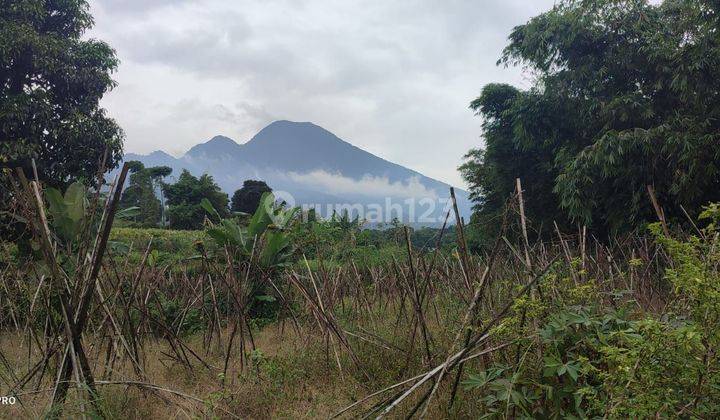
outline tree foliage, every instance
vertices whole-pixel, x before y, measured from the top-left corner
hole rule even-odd
[[[264,193],[272,192],[272,190],[264,181],[252,180],[246,180],[241,188],[235,191],[231,200],[231,210],[235,212],[240,212],[249,214],[253,214],[258,207],[259,204]]]
[[[522,177],[529,218],[551,229],[553,221],[565,218],[589,225],[602,233],[628,230],[655,218],[646,187],[652,185],[670,218],[682,215],[681,205],[695,216],[703,204],[720,199],[720,140],[720,82],[714,73],[720,63],[720,38],[717,3],[699,1],[665,1],[658,5],[639,0],[626,1],[608,0],[597,1],[567,0],[511,31],[510,41],[498,63],[524,66],[536,76],[535,84],[526,92],[506,85],[489,84],[471,106],[484,120],[482,128],[487,146],[470,152],[462,170],[476,200],[476,222],[486,222],[497,216],[503,203],[513,190],[515,177]]]
[[[125,208],[137,207],[139,210],[132,221],[139,226],[146,227],[156,227],[161,220],[162,208],[162,204],[155,193],[161,185],[163,177],[170,175],[172,171],[171,167],[163,166],[146,168],[140,161],[131,161],[127,162],[131,172],[129,184],[123,193],[119,208],[127,209]]]
[[[104,42],[82,37],[93,24],[88,3],[82,0],[65,1],[21,0],[17,1],[0,1],[0,168],[22,167],[29,175],[32,158],[36,162],[38,177],[47,185],[63,189],[73,179],[84,179],[91,182],[100,167],[104,153],[108,151],[106,165],[108,169],[114,168],[121,159],[123,132],[98,104],[102,96],[116,85],[110,75],[117,67],[118,61],[112,48]],[[0,183],[0,200],[5,207],[10,201],[9,181],[3,179]]]
[[[187,170],[183,170],[176,183],[172,184],[164,184],[162,188],[169,206],[168,214],[170,227],[174,229],[201,229],[206,216],[211,216],[202,206],[203,199],[207,199],[214,209],[218,212],[221,217],[225,217],[229,214],[228,207],[228,197],[213,180],[212,176],[204,174],[198,178],[194,176]]]
[[[107,117],[99,102],[103,95],[115,86],[110,74],[117,68],[118,61],[112,48],[104,42],[92,39],[83,39],[84,32],[94,24],[86,1],[57,1],[20,0],[0,2],[0,140],[0,160],[4,166],[27,166],[31,158],[35,159],[41,179],[53,185],[63,185],[71,178],[92,178],[99,166],[106,148],[109,152],[107,166],[112,169],[121,158],[123,134],[115,121]]]
[[[553,219],[562,224],[566,222],[558,200],[553,191],[555,178],[557,174],[552,147],[553,139],[564,135],[571,130],[564,125],[570,110],[563,109],[562,104],[556,105],[532,92],[523,92],[511,86],[502,84],[486,85],[479,97],[471,103],[471,107],[483,117],[485,149],[473,149],[465,156],[466,161],[459,169],[471,187],[471,199],[476,203],[472,223],[480,237],[492,241],[502,223],[504,207],[515,191],[517,177],[522,180],[526,215],[530,220],[549,223],[545,227],[552,227]]]

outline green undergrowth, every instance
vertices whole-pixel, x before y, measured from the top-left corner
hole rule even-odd
[[[608,297],[591,279],[576,284],[567,271],[567,264],[557,264],[541,280],[538,293],[515,300],[512,315],[492,330],[496,340],[514,342],[514,352],[493,359],[492,363],[467,375],[463,383],[487,417],[546,418],[599,418],[604,416],[612,418],[684,417],[715,418],[720,415],[720,373],[718,369],[718,350],[720,346],[720,257],[715,226],[711,225],[700,234],[681,241],[664,236],[659,226],[650,227],[658,241],[671,259],[664,278],[672,290],[671,303],[660,313],[643,312],[638,304],[619,291]],[[704,217],[717,219],[718,212],[708,211]]]
[[[113,248],[114,256],[124,258],[129,256],[130,262],[136,264],[140,263],[150,241],[152,240],[151,251],[156,251],[153,257],[156,264],[172,267],[173,263],[183,262],[198,255],[197,243],[207,244],[209,238],[204,231],[172,230],[148,228],[114,227],[111,232],[110,239]]]

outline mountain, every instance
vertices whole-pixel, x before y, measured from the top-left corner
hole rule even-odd
[[[345,209],[373,223],[390,221],[395,217],[406,223],[425,225],[440,225],[448,209],[449,185],[369,153],[339,138],[329,131],[309,122],[276,121],[264,128],[245,144],[239,144],[226,136],[217,136],[193,147],[182,157],[176,158],[159,150],[148,155],[126,154],[125,160],[139,160],[147,166],[165,165],[174,169],[169,181],[185,169],[196,175],[207,173],[213,176],[222,189],[230,195],[247,179],[264,180],[288,203],[317,209],[321,215],[329,217],[335,209],[339,214]],[[461,215],[468,218],[471,205],[466,192],[455,189]]]

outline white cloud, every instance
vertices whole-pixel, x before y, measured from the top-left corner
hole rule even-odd
[[[418,177],[413,177],[401,182],[390,182],[387,177],[376,177],[367,175],[358,180],[320,170],[302,174],[291,172],[286,176],[294,182],[305,185],[332,195],[347,196],[387,197],[408,198],[422,198],[439,199],[436,190],[426,188],[420,181]]]

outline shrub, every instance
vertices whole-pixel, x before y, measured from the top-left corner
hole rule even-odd
[[[562,273],[555,272],[546,276],[545,290],[557,285],[551,305],[532,298],[517,299],[514,310],[541,320],[536,339],[521,338],[533,332],[529,327],[520,328],[517,317],[511,317],[495,330],[503,337],[516,340],[523,349],[514,363],[496,363],[484,370],[469,376],[464,383],[467,388],[483,391],[479,401],[490,415],[533,417],[609,417],[633,418],[690,416],[704,418],[720,417],[720,372],[718,368],[718,348],[720,344],[720,255],[716,223],[720,214],[717,206],[710,206],[703,214],[703,218],[713,220],[700,235],[681,240],[664,236],[659,225],[652,225],[651,229],[669,256],[669,265],[664,276],[674,288],[674,303],[661,315],[629,309],[634,302],[603,304],[590,283],[571,288]]]

